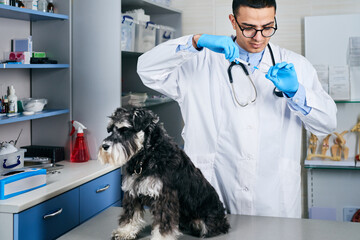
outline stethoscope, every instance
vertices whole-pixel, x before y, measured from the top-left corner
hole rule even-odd
[[[248,70],[243,63],[235,61],[232,61],[228,69],[228,73],[229,79],[231,85],[234,98],[236,102],[239,106],[244,107],[256,101],[257,97],[257,92],[256,87],[252,79],[251,78]],[[238,101],[233,84],[233,80],[231,70],[232,72],[232,67],[234,66],[237,65],[241,66],[241,67],[251,83],[254,90],[255,95],[254,99],[249,102],[244,104],[239,101]],[[275,64],[275,60],[273,52],[269,43],[267,46],[269,50],[272,61],[273,67]],[[273,91],[273,94],[278,97],[283,97],[283,92],[280,91],[275,87]],[[234,38],[234,42],[236,39],[237,38]]]

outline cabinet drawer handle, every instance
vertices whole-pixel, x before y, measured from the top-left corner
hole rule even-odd
[[[98,193],[102,192],[106,190],[110,187],[110,184],[108,184],[103,188],[99,188],[101,189],[96,190],[96,193]]]
[[[53,217],[62,213],[63,209],[64,208],[60,208],[60,209],[53,213],[45,215],[44,217],[43,215],[43,219],[47,219],[48,218]]]

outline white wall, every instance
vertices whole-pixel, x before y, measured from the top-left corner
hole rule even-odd
[[[283,47],[304,55],[304,16],[330,15],[360,13],[360,1],[358,0],[296,0],[277,0],[277,19],[279,29],[271,41]],[[234,33],[227,16],[232,12],[232,0],[173,0],[172,6],[183,11],[183,35],[199,33],[230,35]],[[336,33],[335,31],[327,36],[318,40],[324,41]]]

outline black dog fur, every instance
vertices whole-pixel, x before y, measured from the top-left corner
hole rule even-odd
[[[149,206],[153,216],[152,233],[152,239],[177,239],[180,230],[198,237],[210,237],[228,232],[230,226],[226,218],[225,210],[215,190],[204,177],[200,170],[196,168],[184,151],[180,149],[166,132],[162,123],[158,122],[158,118],[152,111],[139,108],[129,110],[118,108],[111,117],[111,122],[108,127],[109,136],[105,138],[99,152],[99,159],[104,163],[109,163],[123,165],[123,187],[124,192],[123,205],[124,211],[119,220],[119,227],[113,234],[113,239],[134,239],[144,226],[143,215],[145,206]],[[123,153],[114,154],[115,149],[122,149]],[[120,155],[126,159],[113,159]]]

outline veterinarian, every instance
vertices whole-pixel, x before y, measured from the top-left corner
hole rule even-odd
[[[189,35],[163,43],[141,56],[138,62],[138,73],[145,85],[176,100],[180,106],[184,122],[183,136],[186,152],[216,190],[228,211],[233,214],[291,217],[301,218],[301,151],[302,125],[317,136],[325,135],[332,132],[336,127],[336,104],[322,88],[314,68],[304,57],[269,42],[277,29],[275,0],[233,0],[233,14],[229,15],[230,23],[235,31],[236,38],[203,34]],[[229,78],[234,79],[231,85]]]

